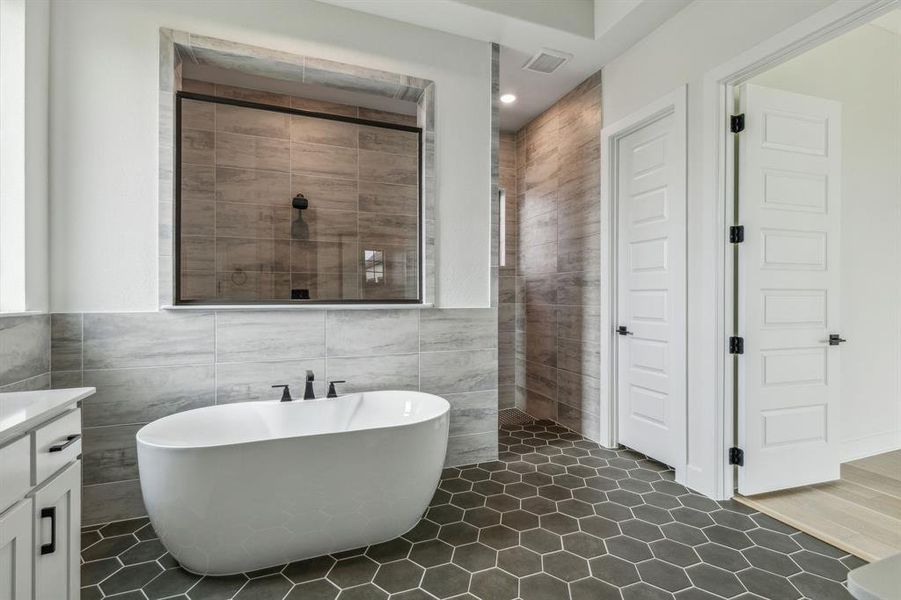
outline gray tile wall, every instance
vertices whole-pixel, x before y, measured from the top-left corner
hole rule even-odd
[[[505,215],[506,223],[504,245],[506,262],[499,268],[498,291],[498,369],[499,409],[513,408],[515,404],[515,320],[517,272],[517,197],[516,138],[515,134],[501,132],[499,142],[499,186],[506,191]]]
[[[601,80],[599,71],[518,132],[515,139],[517,200],[517,264],[514,278],[500,284],[508,303],[500,305],[502,327],[514,329],[516,406],[535,417],[553,419],[595,441],[600,434],[599,395],[600,358],[599,353],[600,168]],[[509,380],[505,375],[503,353],[510,341],[501,332],[501,390]],[[516,309],[509,310],[511,295]]]
[[[28,391],[50,388],[50,316],[45,314],[15,316],[0,316],[0,392]]]
[[[217,404],[278,398],[272,384],[289,384],[295,397],[302,396],[306,369],[315,371],[317,396],[325,395],[327,379],[348,379],[339,389],[345,392],[381,389],[414,389],[439,394],[451,402],[451,431],[447,459],[448,466],[491,460],[497,457],[498,356],[496,328],[497,309],[482,309],[251,311],[55,314],[44,319],[51,359],[53,387],[95,386],[98,393],[84,401],[84,487],[83,518],[85,525],[143,515],[136,458],[135,433],[143,424],[178,411]],[[24,337],[36,337],[31,329]]]

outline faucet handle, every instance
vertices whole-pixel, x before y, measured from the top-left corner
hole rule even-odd
[[[343,383],[347,382],[344,380],[335,380],[329,382],[328,392],[326,398],[337,398],[337,392],[336,394],[335,384]]]
[[[283,388],[282,396],[280,401],[282,402],[293,401],[290,392],[289,385],[283,384],[273,385],[272,388]]]
[[[310,382],[314,381],[314,372],[311,370],[307,370],[306,373],[306,382]]]

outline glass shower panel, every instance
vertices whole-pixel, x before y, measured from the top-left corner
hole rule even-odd
[[[309,113],[281,107],[269,107],[183,94],[179,96],[178,246],[178,300],[183,303],[291,303],[387,301],[414,302],[420,301],[420,131],[414,127]]]

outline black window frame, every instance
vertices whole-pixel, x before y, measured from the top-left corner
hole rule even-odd
[[[174,244],[174,306],[224,306],[229,305],[250,307],[273,305],[295,306],[336,305],[404,305],[423,304],[425,268],[423,236],[424,216],[423,190],[424,186],[423,143],[423,129],[419,127],[272,105],[243,100],[183,91],[177,91],[175,109],[174,204],[173,226]],[[292,299],[271,299],[255,301],[219,299],[199,300],[181,299],[181,275],[182,271],[181,240],[181,187],[182,169],[181,156],[182,100],[192,100],[282,113],[350,123],[354,124],[416,133],[418,146],[417,161],[417,298],[395,299],[332,299],[328,300]]]

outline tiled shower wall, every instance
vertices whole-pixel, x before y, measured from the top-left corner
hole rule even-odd
[[[599,71],[518,132],[515,141],[518,195],[517,284],[515,328],[516,332],[516,406],[536,417],[552,419],[597,441],[600,432],[599,405],[600,350],[599,346],[600,172],[601,80]]]
[[[325,395],[327,379],[347,379],[338,389],[343,392],[383,389],[409,389],[442,394],[452,405],[447,465],[458,465],[490,460],[497,457],[497,310],[491,309],[425,309],[184,312],[53,314],[51,354],[53,387],[95,386],[98,392],[83,402],[83,520],[87,524],[144,515],[136,460],[135,433],[145,423],[178,411],[216,404],[279,398],[272,384],[289,384],[295,397],[302,397],[306,369],[315,372],[317,397]]]
[[[45,314],[16,316],[0,316],[0,392],[28,391],[50,388],[50,316]]]
[[[311,300],[369,299],[417,299],[418,287],[419,135],[415,132],[189,99],[181,100],[182,167],[181,172],[181,299],[290,300],[292,289],[303,290]],[[186,79],[182,85],[188,91],[264,104],[415,127],[417,117]],[[292,209],[291,199],[300,192],[310,201],[308,210]],[[375,252],[380,259],[366,273],[363,252]]]
[[[505,263],[499,268],[498,329],[499,409],[515,407],[515,334],[516,280],[517,202],[516,161],[516,134],[501,132],[499,144],[499,186],[506,192],[505,215],[506,222],[504,243],[505,253]]]

